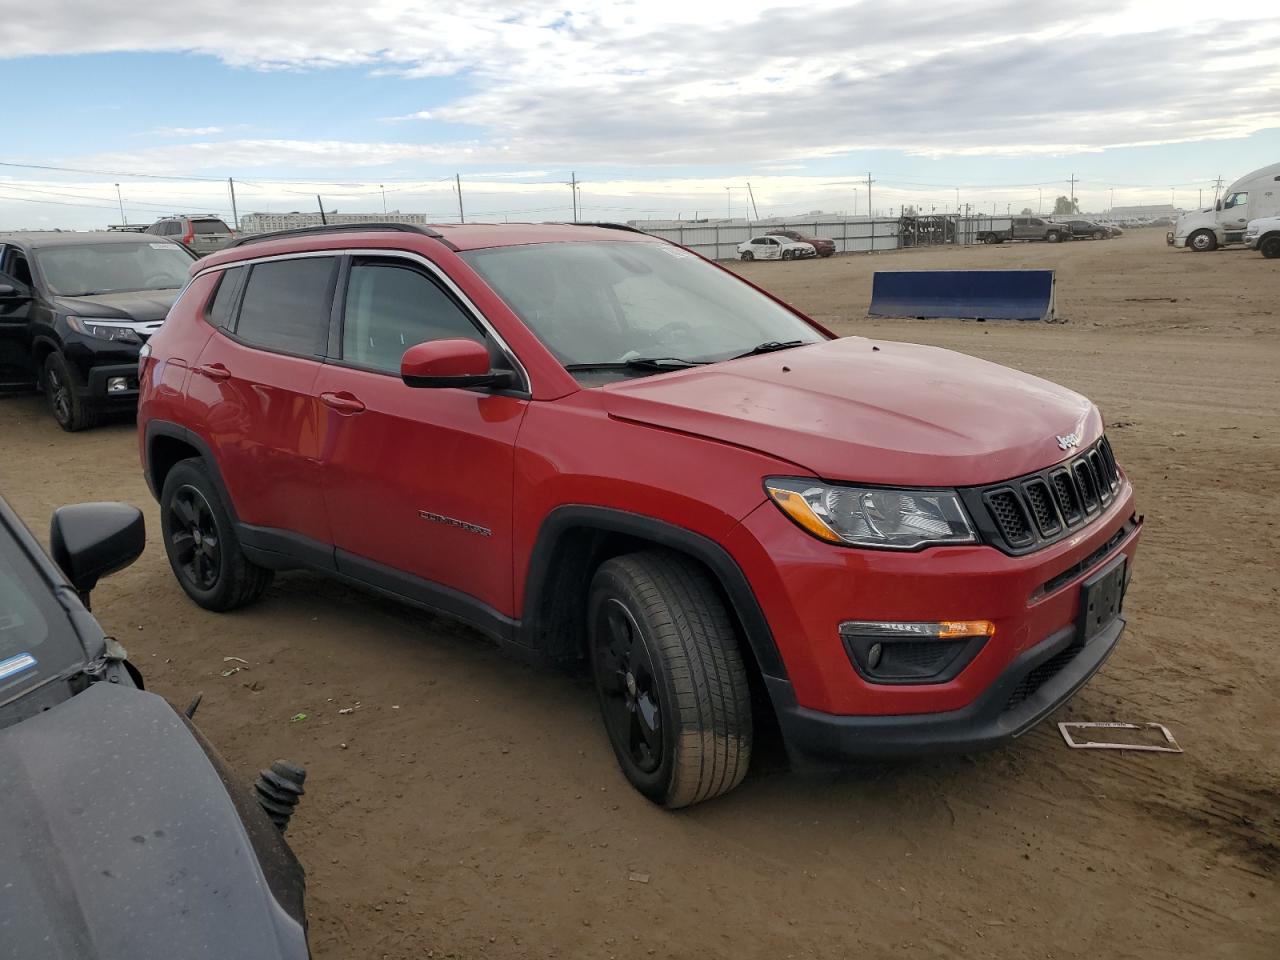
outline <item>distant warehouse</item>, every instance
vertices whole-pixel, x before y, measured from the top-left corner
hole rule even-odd
[[[245,233],[258,233],[322,225],[321,215],[317,212],[295,212],[285,213],[268,213],[256,212],[243,215],[240,219],[240,230]],[[344,214],[336,212],[326,212],[325,218],[329,224],[378,222],[393,222],[424,225],[428,222],[425,214],[379,213],[352,213]]]

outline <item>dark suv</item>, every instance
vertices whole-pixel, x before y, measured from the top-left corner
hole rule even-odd
[[[1092,221],[1081,219],[1073,219],[1063,222],[1065,226],[1069,227],[1073,239],[1091,239],[1096,240],[1109,239],[1111,235],[1110,228]]]
[[[167,237],[183,244],[199,257],[224,248],[235,238],[235,231],[220,218],[211,214],[207,215],[167,217],[157,221],[145,230],[146,234]]]
[[[120,233],[62,233],[0,234],[0,388],[44,390],[56,422],[65,430],[78,431],[95,425],[104,413],[130,410],[136,405],[138,348],[158,329],[184,282],[193,257],[187,249],[173,242]]]
[[[591,664],[606,730],[623,771],[640,792],[666,806],[683,806],[731,790],[746,774],[756,728],[778,724],[793,758],[829,760],[986,747],[1018,737],[1072,695],[1111,654],[1125,623],[1119,611],[1140,530],[1131,485],[1115,463],[1097,407],[1077,393],[1016,371],[937,348],[836,336],[723,267],[637,230],[580,225],[474,224],[425,228],[381,224],[258,235],[201,261],[161,331],[144,349],[138,427],[145,476],[158,500],[171,567],[185,593],[207,610],[231,610],[260,598],[276,571],[302,567],[463,618],[518,653]]]
[[[0,812],[0,957],[51,960],[140,960],[144,958],[303,960],[308,956],[302,868],[281,835],[300,794],[304,773],[292,764],[274,763],[253,788],[240,781],[192,722],[196,703],[181,714],[158,695],[144,691],[140,674],[88,610],[89,596],[99,579],[134,562],[145,546],[144,522],[140,510],[122,503],[77,504],[56,511],[49,531],[53,561],[0,497]]]

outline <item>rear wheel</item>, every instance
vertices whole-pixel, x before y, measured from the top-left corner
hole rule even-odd
[[[749,766],[753,729],[747,675],[731,617],[706,571],[680,554],[660,549],[613,558],[602,565],[592,579],[588,605],[588,628],[592,665],[603,721],[619,764],[634,788],[654,802],[674,809],[724,794],[741,782]]]
[[[997,237],[993,234],[987,234],[982,237],[982,242],[985,244],[992,245],[998,243]]]
[[[1280,258],[1280,235],[1275,235],[1264,238],[1259,245],[1259,249],[1263,257],[1271,259]]]
[[[45,396],[55,420],[66,431],[75,432],[96,426],[100,417],[100,411],[76,393],[73,376],[65,359],[59,352],[53,352],[46,358],[43,371]]]
[[[165,478],[160,499],[162,532],[170,565],[182,588],[199,605],[212,611],[225,611],[246,605],[258,599],[272,580],[273,571],[254,564],[243,553],[232,522],[204,463],[198,459],[187,459],[175,465]]]
[[[1210,252],[1216,249],[1218,244],[1215,234],[1209,230],[1199,230],[1190,235],[1187,241],[1187,245],[1193,252]]]

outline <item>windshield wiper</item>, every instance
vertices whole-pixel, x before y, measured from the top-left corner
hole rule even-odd
[[[731,358],[736,359],[774,352],[803,345],[806,341],[796,340],[789,341],[767,341],[760,344],[748,351]]]
[[[659,357],[637,357],[622,361],[591,363],[574,363],[565,365],[565,369],[571,372],[578,371],[626,369],[652,371],[665,371],[683,369],[706,364],[708,361],[694,361],[681,358]]]

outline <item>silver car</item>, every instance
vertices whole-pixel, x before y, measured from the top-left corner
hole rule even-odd
[[[229,244],[235,237],[235,232],[220,218],[214,215],[189,215],[164,218],[153,223],[145,232],[149,234],[167,237],[182,243],[198,256],[203,256],[221,249]]]

